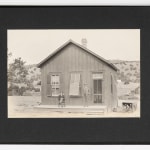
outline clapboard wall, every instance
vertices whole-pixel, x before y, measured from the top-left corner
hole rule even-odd
[[[41,66],[41,70],[42,92],[42,104],[57,104],[58,102],[57,97],[47,96],[47,75],[53,73],[60,73],[61,76],[60,79],[61,88],[65,94],[66,102],[67,104],[76,105],[82,105],[83,103],[83,96],[77,97],[69,97],[69,92],[70,76],[71,72],[80,72],[81,74],[81,90],[83,87],[83,83],[87,83],[89,88],[90,88],[91,93],[93,93],[92,82],[92,73],[101,72],[103,73],[103,81],[102,85],[103,87],[102,91],[104,104],[110,106],[116,104],[116,98],[117,100],[115,82],[114,85],[114,90],[112,95],[111,92],[111,75],[112,73],[115,78],[116,74],[116,71],[109,66],[107,64],[88,52],[77,46],[71,43],[63,47],[61,51],[60,51]],[[91,98],[89,104],[92,104],[92,96]]]

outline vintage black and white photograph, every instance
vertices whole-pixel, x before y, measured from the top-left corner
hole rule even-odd
[[[12,29],[7,31],[7,72],[8,114],[8,118],[128,118],[135,117],[140,118],[140,104],[142,103],[140,99],[140,29],[39,29],[16,29]]]

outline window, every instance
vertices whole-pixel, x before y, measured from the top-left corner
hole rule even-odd
[[[71,73],[70,84],[69,95],[72,96],[79,96],[81,92],[80,79],[80,73]]]
[[[49,74],[48,73],[47,80],[47,96],[58,96],[59,95],[60,87],[60,75],[56,74],[51,75]]]
[[[103,74],[101,73],[94,73],[92,77],[93,79],[93,89],[94,99],[94,103],[102,103],[102,84]]]
[[[52,96],[58,96],[59,95],[60,83],[60,76],[58,75],[51,75],[51,86],[52,92]]]

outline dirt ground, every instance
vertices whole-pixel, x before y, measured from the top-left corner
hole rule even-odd
[[[140,117],[140,102],[139,100],[137,101],[138,105],[137,110],[133,112],[125,112],[121,113],[117,112],[105,113],[99,113],[93,112],[95,113],[85,112],[76,112],[58,111],[50,109],[38,109],[34,107],[39,105],[41,101],[41,97],[39,96],[8,96],[8,118],[111,118],[109,117],[119,118],[138,117]]]

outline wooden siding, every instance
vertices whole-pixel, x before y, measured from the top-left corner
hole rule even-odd
[[[112,98],[117,99],[116,95],[112,96],[110,86],[111,73],[115,75],[116,75],[116,71],[115,71],[102,61],[97,58],[94,56],[83,50],[77,46],[73,44],[70,44],[67,46],[54,56],[42,66],[41,70],[42,76],[41,75],[42,87],[42,103],[45,104],[57,104],[58,102],[56,97],[48,97],[46,94],[47,73],[51,73],[55,72],[57,73],[61,73],[62,80],[61,83],[62,88],[66,98],[66,103],[76,105],[82,105],[83,103],[83,97],[73,98],[68,95],[69,94],[70,74],[72,72],[80,72],[81,74],[82,89],[84,83],[87,83],[89,88],[92,94],[93,92],[92,73],[97,72],[103,72],[104,76],[102,85],[103,89],[102,93],[103,93],[104,104],[111,106],[112,104]],[[92,104],[92,101],[91,99],[89,103]]]

